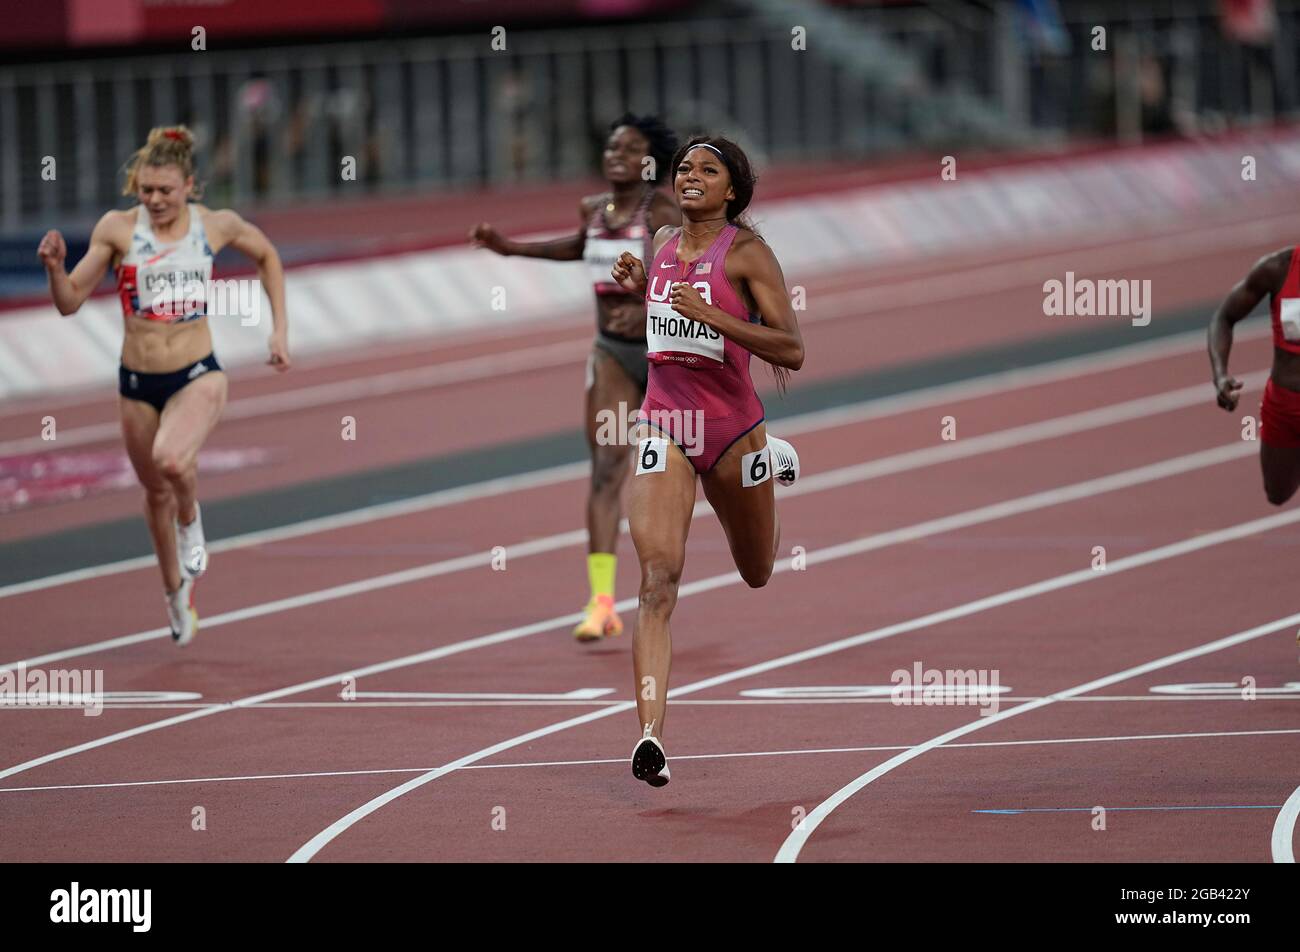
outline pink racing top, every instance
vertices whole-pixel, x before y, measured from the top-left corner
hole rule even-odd
[[[764,410],[754,388],[749,369],[751,354],[744,347],[705,324],[681,316],[668,304],[672,282],[688,281],[708,304],[715,306],[739,321],[759,322],[759,315],[751,314],[725,274],[725,259],[739,229],[730,223],[723,228],[702,256],[689,264],[678,261],[677,253],[681,232],[662,246],[647,270],[647,334],[649,377],[642,417],[674,411],[700,411],[704,424],[703,449],[695,468],[707,471],[734,441],[764,419]],[[679,444],[683,441],[666,429]]]

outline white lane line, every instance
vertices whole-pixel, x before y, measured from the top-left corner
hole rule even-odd
[[[425,766],[413,768],[384,768],[188,778],[14,787],[0,787],[0,794],[237,782],[275,780],[330,778],[344,776],[375,776],[403,773],[422,773],[439,768]],[[1179,733],[960,743],[944,745],[940,749],[995,748],[999,747],[1189,739],[1300,734],[1300,729],[1273,729],[1267,730]],[[673,760],[703,760],[901,751],[909,749],[908,745],[867,746],[726,752],[691,755],[674,755]],[[488,770],[623,764],[627,758],[614,758],[490,764],[476,763],[465,766],[463,770]]]
[[[590,701],[614,693],[614,689],[604,688],[580,688],[569,692],[559,693],[528,693],[416,692],[383,691],[355,692],[356,698],[434,700],[489,701]]]
[[[1119,265],[1127,268],[1175,262],[1194,254],[1257,244],[1281,234],[1294,223],[1294,214],[1282,214],[1165,235],[1154,241],[1151,234],[1128,240],[1113,240],[1065,251],[1053,251],[921,277],[873,277],[867,282],[834,291],[817,291],[818,308],[799,317],[803,325],[927,304],[969,299],[972,294],[987,294],[1034,285],[1040,278],[1026,279],[1029,268],[1048,270],[1067,268],[1083,275]],[[473,381],[567,364],[581,357],[590,344],[590,336],[432,364],[383,375],[371,375],[229,401],[222,419],[246,419],[299,409]],[[109,421],[61,431],[57,448],[116,439],[120,430],[117,421]],[[50,444],[38,435],[0,442],[0,455],[51,450]]]
[[[586,700],[537,696],[528,700],[377,700],[286,702],[268,702],[257,705],[257,709],[323,709],[328,710],[401,708],[546,707],[595,707],[623,703],[612,699]],[[787,705],[893,704],[889,697],[863,698],[771,698],[681,699],[677,703],[682,706],[762,706]],[[1253,701],[1245,702],[1241,697],[1219,696],[1128,696],[1094,695],[1064,699],[1062,703],[1129,702],[1227,702],[1249,703],[1255,706],[1267,701],[1300,701],[1300,694],[1290,695],[1261,695]],[[227,702],[114,702],[105,698],[104,711],[133,710],[188,710],[225,707]],[[0,701],[0,711],[42,711],[65,710],[83,713],[85,704],[16,704]],[[1038,700],[1040,695],[999,695],[999,701],[1005,703]],[[358,697],[366,696],[360,691]]]
[[[806,476],[780,495],[790,497],[815,493],[959,459],[1008,449],[1183,409],[1204,400],[1205,386],[1193,386],[954,441]],[[489,551],[448,559],[266,604],[294,608],[313,603],[302,599],[328,600],[344,588],[349,595],[489,565],[493,557]],[[160,627],[2,664],[0,671],[11,670],[21,664],[31,667],[170,636],[170,629]],[[585,530],[579,529],[508,545],[507,551],[516,559],[581,544],[587,540]],[[204,629],[259,615],[242,615],[238,612],[257,611],[265,606],[253,606],[203,619]],[[539,472],[531,483],[524,477],[510,477],[496,482],[510,482],[516,489],[557,481],[557,469]],[[442,506],[486,490],[481,486],[436,493]],[[1241,375],[1247,384],[1262,383],[1268,373],[1262,371]],[[707,501],[695,504],[694,517],[713,513]],[[1242,441],[1236,445],[1241,456],[1250,453],[1252,444]],[[214,553],[234,545],[216,542],[209,547]],[[625,518],[620,524],[620,532],[628,531]],[[259,535],[268,536],[280,530],[266,530]],[[405,506],[414,500],[384,505]],[[782,428],[788,436],[798,428]],[[352,514],[357,521],[365,521],[363,516]]]
[[[492,479],[437,491],[406,499],[372,505],[324,517],[319,517],[264,530],[260,530],[209,542],[209,552],[219,553],[416,513],[564,482],[585,476],[590,468],[586,462],[576,462],[525,473]],[[149,554],[0,587],[0,599],[129,571],[156,567],[156,558]]]
[[[979,719],[943,733],[894,756],[861,775],[835,792],[806,816],[803,823],[786,837],[773,860],[779,863],[793,863],[812,834],[835,809],[869,784],[897,768],[929,751],[992,725],[1068,698],[1102,688],[1250,641],[1300,622],[1300,612],[1243,631],[1081,684],[1038,700],[1019,705]],[[1298,511],[1291,514],[1293,523],[1300,515]]]
[[[1204,534],[1112,561],[1105,572],[1096,572],[1090,568],[1061,575],[936,612],[711,677],[668,691],[671,699],[912,631],[937,625],[1047,593],[1114,575],[1300,521],[1299,509]],[[624,702],[523,734],[469,754],[407,782],[363,804],[312,837],[289,857],[288,862],[308,862],[326,845],[361,820],[393,800],[440,777],[499,752],[577,726],[634,709],[634,702]],[[978,723],[973,729],[1000,717],[994,714]]]
[[[591,345],[590,336],[555,343],[439,363],[383,374],[368,374],[338,381],[231,400],[222,412],[222,421],[248,419],[346,401],[381,397],[405,392],[458,384],[505,375],[574,364],[582,358]],[[0,442],[0,457],[22,453],[52,451],[120,438],[120,424],[115,420],[60,430],[54,446],[39,435]]]
[[[261,710],[293,710],[304,709],[345,710],[349,707],[597,707],[621,702],[613,700],[562,700],[547,696],[535,696],[530,700],[494,700],[429,701],[419,700],[378,701],[270,701],[256,706]],[[722,698],[684,698],[676,704],[699,707],[733,707],[782,705],[855,704],[894,704],[889,697],[726,697]],[[1095,704],[1099,702],[1129,702],[1162,701],[1198,702],[1234,701],[1245,704],[1243,697],[1197,694],[1176,697],[1147,694],[1089,694],[1089,697],[1066,697],[1062,704]],[[201,707],[225,707],[226,701],[114,701],[104,698],[104,710],[195,710]],[[82,704],[21,704],[0,700],[0,710],[71,710],[81,714],[87,707]],[[1271,701],[1300,701],[1300,694],[1262,694],[1248,704],[1255,706]],[[1038,694],[998,694],[998,702],[1039,701]],[[365,697],[360,691],[356,697]]]
[[[808,553],[806,565],[818,564],[1010,516],[1149,482],[1239,458],[1250,446],[1240,442],[1033,494],[882,533],[870,535]],[[351,670],[237,700],[222,707],[196,710],[139,726],[41,756],[0,771],[0,779],[89,750],[171,726],[321,688],[339,686],[345,678],[357,679],[573,625],[581,618],[581,613],[572,613]],[[1157,560],[1187,551],[1235,538],[1234,532],[1248,534],[1300,519],[1300,509],[1281,515],[1206,534],[1181,543],[1112,561],[1105,573],[1082,570],[1087,579],[1122,571],[1144,556]],[[678,600],[706,591],[737,585],[742,580],[735,570],[681,585]],[[306,598],[321,600],[321,593],[226,613],[227,621],[262,615],[292,607]],[[346,597],[360,582],[329,590],[331,598]],[[617,602],[618,611],[628,611],[636,607],[636,597]],[[791,562],[777,561],[773,575],[791,570]],[[1055,580],[1062,585],[1076,584],[1075,573]],[[829,651],[839,650],[846,642],[834,642]],[[612,709],[595,712],[598,717]],[[571,723],[585,723],[581,717]]]
[[[1195,331],[1015,370],[1002,371],[950,384],[938,385],[785,418],[775,422],[782,433],[788,436],[851,425],[935,406],[1107,372],[1200,350],[1204,347],[1204,332]],[[378,504],[212,541],[208,548],[215,553],[349,527],[464,502],[586,477],[590,464],[577,462],[541,470],[484,481],[382,504]],[[84,568],[0,587],[0,599],[133,570],[152,569],[156,563],[152,554]],[[1272,332],[1264,327],[1237,333],[1238,342],[1264,337]]]
[[[1300,811],[1300,787],[1297,787],[1284,803],[1282,808],[1275,820],[1271,836],[1271,855],[1274,863],[1295,863],[1294,844],[1295,829]]]

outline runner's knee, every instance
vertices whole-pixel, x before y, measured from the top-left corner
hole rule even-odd
[[[142,482],[145,492],[145,510],[150,510],[164,506],[170,503],[173,497],[171,488],[165,481],[151,482]]]
[[[622,483],[628,463],[628,450],[626,446],[603,447],[598,445],[593,456],[591,476],[591,490],[593,494],[617,493]]]
[[[188,462],[179,454],[168,448],[155,448],[153,454],[153,462],[156,469],[165,477],[170,480],[178,479],[185,475],[188,468]]]
[[[681,573],[681,565],[662,560],[649,559],[644,562],[642,568],[642,580],[640,592],[640,610],[653,614],[668,614],[675,605]]]

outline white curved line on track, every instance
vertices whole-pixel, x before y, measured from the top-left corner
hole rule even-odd
[[[805,564],[809,566],[847,557],[1105,493],[1234,460],[1254,451],[1248,443],[1239,442],[1048,490],[833,545],[807,553]],[[232,701],[226,706],[196,710],[139,726],[46,754],[0,771],[0,779],[116,742],[194,720],[326,687],[336,687],[348,676],[355,679],[406,667],[572,625],[582,618],[580,613],[573,613],[509,629]],[[1300,520],[1300,510],[1295,510],[1113,561],[1104,574],[1089,570],[1060,577],[1057,581],[1067,586],[1142,563],[1142,557],[1158,560]],[[742,580],[735,570],[681,585],[678,598],[739,584]],[[320,592],[227,613],[227,622],[295,607],[305,599],[323,600]],[[333,599],[347,596],[362,582],[326,590]],[[574,725],[613,712],[616,708],[607,708],[573,720]],[[618,611],[634,609],[636,597],[617,602]],[[777,561],[773,575],[791,570],[791,562]],[[889,633],[912,629],[894,626]],[[815,650],[799,657],[818,657]],[[941,613],[924,617],[939,619]],[[848,642],[833,642],[844,648]]]
[[[1206,386],[1193,386],[963,439],[810,475],[780,493],[783,498],[815,493],[959,459],[1000,451],[1185,408],[1205,401]],[[489,565],[492,553],[473,553],[287,598],[215,615],[202,621],[204,629],[316,603]],[[477,498],[489,489],[494,494],[502,483],[514,489],[553,484],[577,468],[585,471],[585,464],[573,464],[522,477],[509,477],[476,487],[446,490],[418,503],[420,509]],[[19,664],[32,667],[170,636],[170,629],[161,627],[2,664],[0,671],[16,669]],[[586,530],[575,530],[507,545],[511,558],[522,558],[584,543]],[[788,435],[843,423],[843,414],[818,412],[813,420],[781,428]],[[1259,371],[1239,377],[1249,386],[1263,383],[1268,372]],[[417,500],[388,503],[389,512],[417,507]],[[707,502],[696,503],[694,517],[713,512]],[[1236,443],[1241,456],[1252,452],[1250,443]],[[223,550],[220,541],[209,548],[215,553]],[[261,535],[264,540],[279,530],[265,530]],[[627,532],[627,522],[621,521],[620,530]],[[356,522],[368,519],[356,514]]]
[[[425,766],[412,768],[384,768],[168,779],[162,780],[127,781],[0,788],[0,794],[158,786],[257,781],[329,778],[343,776],[376,776],[400,773],[424,773],[438,768]],[[1289,729],[1176,733],[959,743],[944,745],[940,749],[958,749],[1098,743],[1300,734],[1298,729]],[[728,752],[674,756],[674,760],[703,760],[898,751],[909,750],[908,745],[850,747]],[[624,764],[625,758],[596,759],[488,764],[476,763],[465,766],[464,770],[486,770]],[[690,704],[690,700],[679,700],[679,704]]]
[[[776,863],[794,863],[808,840],[833,811],[871,783],[897,768],[929,751],[992,725],[1072,697],[1105,687],[1253,640],[1300,622],[1300,612],[1246,630],[1075,686],[1047,697],[1010,708],[947,731],[890,758],[842,787],[806,815],[802,823],[788,835],[774,858]],[[1273,841],[1276,855],[1278,833],[1275,824]],[[1300,516],[1300,511],[1291,515]]]
[[[1282,808],[1275,820],[1271,837],[1271,854],[1274,863],[1295,863],[1294,844],[1295,829],[1300,811],[1300,787],[1297,787],[1284,803]]]
[[[1061,575],[888,626],[708,678],[669,691],[668,698],[675,698],[755,675],[971,615],[1130,570],[1290,524],[1300,522],[1299,509],[1201,535],[1115,560],[1101,573],[1089,568]],[[625,702],[519,735],[466,755],[407,782],[363,804],[312,837],[289,857],[288,862],[307,862],[341,834],[388,803],[451,772],[510,748],[565,730],[636,708],[634,702]],[[966,728],[976,730],[984,723],[1006,718],[1011,712],[1002,712]],[[1011,709],[1015,711],[1042,706],[1042,701]],[[961,736],[949,731],[941,742]],[[1195,650],[1170,657],[1195,656]],[[1087,686],[1103,686],[1107,678]],[[824,549],[817,553],[833,558]],[[1287,619],[1300,620],[1300,613]]]

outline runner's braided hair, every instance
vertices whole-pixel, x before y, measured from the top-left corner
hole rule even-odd
[[[617,129],[624,126],[634,128],[645,136],[649,144],[648,154],[653,160],[652,176],[648,181],[659,184],[672,177],[664,171],[675,166],[669,164],[678,145],[677,135],[657,116],[650,115],[640,116],[627,112],[610,124],[608,132],[612,134]]]

